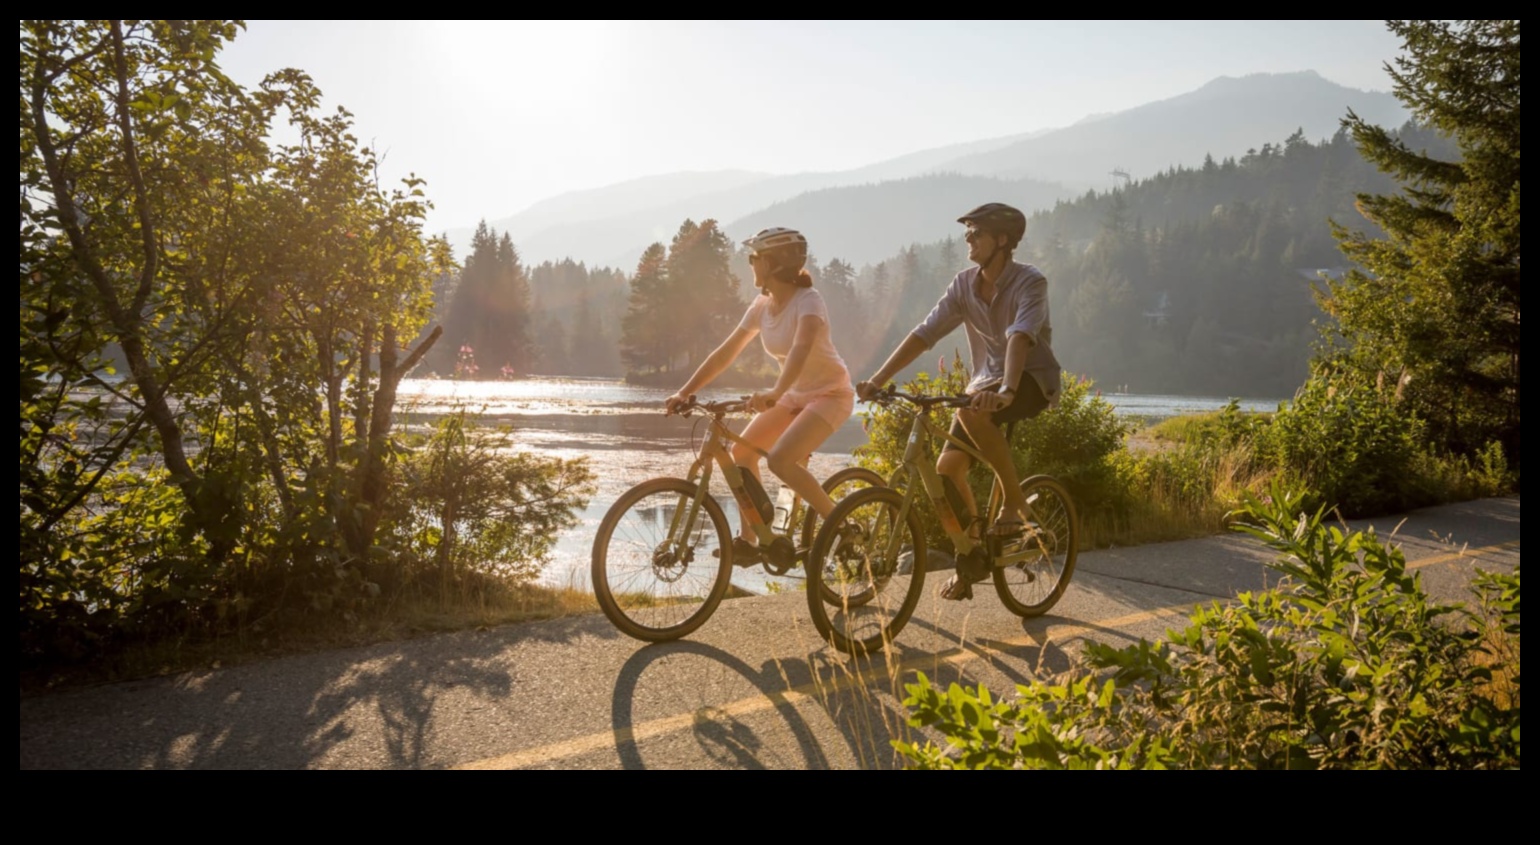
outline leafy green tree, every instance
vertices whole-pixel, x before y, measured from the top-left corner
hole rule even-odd
[[[179,631],[293,604],[320,611],[362,597],[379,513],[388,500],[395,390],[438,334],[424,331],[433,282],[449,268],[448,246],[421,233],[427,202],[416,178],[389,192],[377,185],[375,155],[356,143],[347,112],[320,113],[320,93],[303,71],[280,70],[251,92],[225,78],[214,58],[243,25],[237,21],[25,21],[21,22],[22,652],[54,650],[69,636],[161,628]],[[273,144],[273,124],[286,116],[294,143]]]
[[[708,219],[699,224],[689,220],[684,221],[667,250],[658,242],[646,249],[631,281],[629,307],[622,321],[621,356],[632,373],[671,372],[677,369],[693,369],[730,332],[745,307],[739,293],[740,282],[729,266],[734,254],[732,241],[718,228],[716,221]]]
[[[231,496],[216,493],[192,454],[169,386],[220,354],[230,320],[250,299],[249,279],[225,279],[220,299],[210,297],[209,279],[180,260],[192,242],[227,236],[246,208],[242,193],[266,157],[260,139],[273,104],[251,99],[211,67],[211,57],[239,26],[235,21],[23,21],[21,29],[21,188],[23,309],[39,318],[41,369],[68,384],[91,384],[135,409],[134,424],[101,431],[103,448],[90,455],[92,466],[43,504],[42,526],[51,526],[73,509],[145,433],[153,436],[170,481],[183,492],[194,531],[210,537],[215,555],[231,550],[234,538],[226,530],[238,506]],[[102,357],[111,344],[130,371],[122,387],[103,378]],[[72,403],[54,390],[50,408],[56,414]],[[34,456],[39,465],[51,462],[45,437]],[[54,420],[37,418],[33,426],[48,432]]]
[[[1386,25],[1403,40],[1406,55],[1387,66],[1396,93],[1422,122],[1455,140],[1458,157],[1436,157],[1349,113],[1345,122],[1363,155],[1402,183],[1403,192],[1359,195],[1359,210],[1385,232],[1383,239],[1337,227],[1336,234],[1343,252],[1360,266],[1328,286],[1321,305],[1334,317],[1341,346],[1335,361],[1367,382],[1395,384],[1408,406],[1428,421],[1432,442],[1469,455],[1496,439],[1518,465],[1520,438],[1520,24],[1519,20],[1390,21]]]

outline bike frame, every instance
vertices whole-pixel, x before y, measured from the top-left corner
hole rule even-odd
[[[976,448],[957,438],[931,421],[928,409],[916,408],[904,455],[902,467],[908,481],[897,520],[902,524],[922,487],[936,511],[944,531],[952,542],[958,558],[968,554],[980,546],[989,547],[991,538],[983,530],[979,539],[972,538],[960,515],[952,507],[946,495],[943,478],[934,466],[932,444],[936,438],[945,440],[987,466],[988,462]],[[988,505],[980,519],[987,528],[1004,504],[1003,486],[996,473]],[[993,568],[1004,568],[1036,556],[1035,550],[1025,549],[1005,554],[990,548]],[[902,536],[896,532],[891,542],[898,543]],[[898,549],[887,549],[889,555],[897,555]]]
[[[763,519],[749,494],[743,478],[746,473],[731,457],[731,443],[746,445],[761,458],[768,458],[768,453],[748,442],[727,427],[720,416],[713,414],[709,420],[709,433],[687,475],[687,480],[697,485],[694,497],[689,506],[676,509],[669,531],[676,552],[684,553],[688,539],[679,530],[682,525],[694,525],[704,499],[708,496],[713,464],[719,466],[738,506],[740,518],[745,520],[758,538],[762,548],[766,548],[778,536],[788,536],[800,522],[803,505],[801,496],[795,496],[786,521],[787,535],[782,535]]]

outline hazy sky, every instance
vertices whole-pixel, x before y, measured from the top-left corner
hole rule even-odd
[[[672,171],[737,169],[779,173],[849,169],[936,146],[1068,125],[1090,114],[1118,111],[1191,91],[1219,76],[1314,70],[1333,82],[1368,90],[1390,90],[1383,67],[1401,47],[1380,21],[903,21],[871,22],[251,21],[220,59],[227,73],[248,87],[281,66],[309,71],[331,104],[354,113],[358,137],[385,152],[384,176],[420,175],[436,207],[428,223],[435,232],[508,216],[552,195]]]

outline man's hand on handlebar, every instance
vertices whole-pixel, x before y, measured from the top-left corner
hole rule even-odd
[[[680,412],[682,408],[690,404],[694,397],[686,397],[676,393],[667,398],[665,405],[665,415],[673,415]]]
[[[871,381],[862,381],[856,385],[856,392],[859,398],[863,401],[868,401],[882,390],[882,385]]]

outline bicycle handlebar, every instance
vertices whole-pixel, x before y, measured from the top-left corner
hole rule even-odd
[[[864,401],[886,405],[897,399],[902,399],[927,410],[938,405],[955,408],[964,408],[971,405],[973,397],[966,395],[928,395],[907,393],[890,386],[878,391]]]
[[[710,402],[700,402],[694,393],[686,397],[685,403],[676,408],[673,413],[683,417],[689,417],[694,410],[701,410],[718,417],[728,414],[750,410],[749,405],[749,397],[743,397],[733,400]]]

